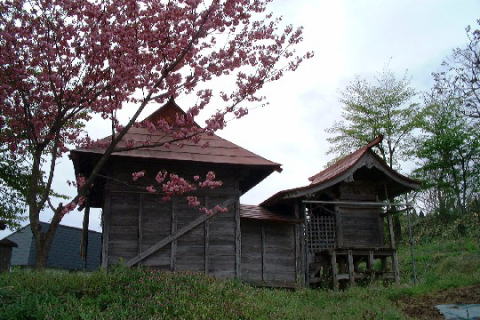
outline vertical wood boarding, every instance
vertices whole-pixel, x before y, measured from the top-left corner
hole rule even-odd
[[[108,258],[109,236],[109,232],[110,218],[109,220],[111,209],[111,194],[106,190],[104,195],[105,199],[104,206],[102,212],[102,264],[102,268],[108,268]]]

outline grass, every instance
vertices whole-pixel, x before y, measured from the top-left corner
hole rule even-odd
[[[293,291],[255,288],[237,281],[219,281],[202,275],[181,273],[162,273],[120,267],[110,272],[79,273],[49,272],[38,273],[20,270],[0,275],[0,319],[9,319],[407,319],[395,302],[406,296],[416,296],[448,288],[465,286],[480,283],[480,247],[473,239],[435,241],[416,247],[415,252],[418,275],[418,285],[412,286],[412,267],[409,249],[403,246],[399,251],[402,274],[402,284],[385,286],[381,283],[375,283],[365,287],[357,287],[339,292],[305,289]]]

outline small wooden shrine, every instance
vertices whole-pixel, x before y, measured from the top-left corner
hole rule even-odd
[[[338,289],[343,281],[354,285],[356,280],[374,277],[399,281],[399,270],[392,221],[393,211],[389,205],[396,197],[419,187],[419,183],[389,168],[385,161],[373,152],[372,148],[382,141],[382,137],[378,137],[372,142],[341,159],[331,166],[310,178],[311,185],[279,192],[263,202],[261,206],[279,213],[295,215],[304,221],[303,230],[304,239],[303,257],[305,276],[304,282],[308,286],[317,286],[331,281],[333,288]],[[375,268],[375,260],[379,260],[380,268]]]

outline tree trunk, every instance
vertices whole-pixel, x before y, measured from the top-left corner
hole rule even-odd
[[[38,270],[44,270],[47,266],[48,256],[52,242],[58,226],[61,219],[61,215],[56,212],[47,230],[41,230],[40,224],[37,224],[36,230],[32,223],[32,231],[35,237],[35,247],[36,251],[35,268]]]
[[[47,265],[48,255],[48,249],[46,246],[46,242],[44,241],[36,241],[36,254],[35,269],[39,270],[43,270],[45,269]]]

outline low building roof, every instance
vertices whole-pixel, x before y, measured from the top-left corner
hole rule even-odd
[[[304,222],[300,219],[296,219],[291,217],[276,213],[270,210],[260,206],[254,205],[250,205],[240,204],[240,217],[244,219],[249,219],[269,221],[273,222],[292,223],[301,223]]]
[[[18,247],[18,245],[14,242],[8,239],[4,238],[5,239],[0,240],[0,247]]]

